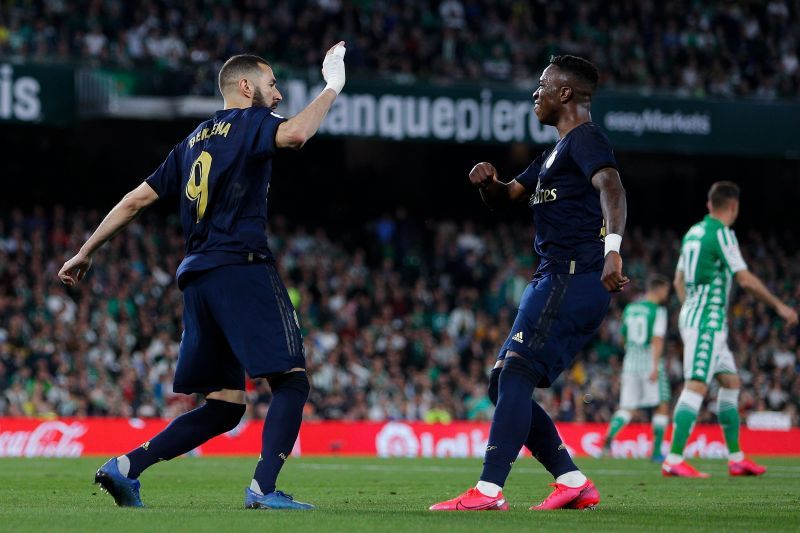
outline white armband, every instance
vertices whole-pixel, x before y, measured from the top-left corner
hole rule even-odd
[[[604,240],[605,246],[604,256],[613,251],[619,253],[620,248],[622,239],[622,235],[611,233],[606,235]]]

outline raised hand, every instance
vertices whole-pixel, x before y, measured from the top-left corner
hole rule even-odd
[[[323,61],[322,72],[323,77],[327,84],[325,89],[329,88],[335,91],[338,95],[344,87],[346,78],[345,73],[345,67],[343,59],[345,55],[346,50],[344,41],[340,41],[329,49]]]
[[[498,180],[498,175],[496,169],[491,163],[486,162],[482,162],[475,165],[469,174],[469,178],[472,185],[482,190]]]

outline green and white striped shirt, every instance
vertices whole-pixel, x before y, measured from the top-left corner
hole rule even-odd
[[[727,306],[733,275],[748,268],[742,257],[736,237],[733,231],[717,219],[707,215],[702,221],[692,226],[683,239],[677,270],[683,272],[686,292],[686,298],[682,306],[679,317],[680,328],[709,329],[715,331],[727,330]]]
[[[653,369],[652,338],[657,337],[665,337],[667,328],[667,313],[666,308],[648,300],[642,300],[628,304],[625,308],[622,317],[622,333],[625,338],[625,355],[623,361],[623,373],[632,374],[649,374]]]

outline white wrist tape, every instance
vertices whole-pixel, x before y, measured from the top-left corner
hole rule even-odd
[[[346,80],[345,67],[343,59],[346,52],[345,46],[338,46],[332,53],[327,55],[324,60],[322,69],[323,77],[327,84],[325,89],[329,88],[335,91],[338,95],[343,88]]]
[[[620,248],[622,239],[622,235],[611,233],[606,235],[604,240],[605,246],[604,256],[613,251],[619,253]]]

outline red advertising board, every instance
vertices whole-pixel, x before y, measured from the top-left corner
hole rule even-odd
[[[485,423],[458,422],[446,425],[411,422],[385,422],[304,422],[293,454],[310,456],[335,455],[395,457],[482,457],[490,427]],[[0,418],[0,457],[34,457],[43,456],[74,457],[88,455],[104,456],[122,453],[146,441],[168,424],[169,420],[155,419],[65,418],[50,420],[23,418]],[[237,428],[202,445],[196,452],[202,455],[258,455],[261,444],[261,421],[243,421]],[[794,428],[785,431],[753,430],[743,427],[741,431],[742,450],[755,455],[800,455],[800,429]],[[557,426],[571,453],[577,456],[594,456],[599,454],[606,428],[605,424],[579,424],[562,423]],[[634,424],[625,428],[617,437],[613,450],[615,456],[648,457],[652,446],[650,426],[642,424]],[[726,449],[720,428],[715,425],[698,425],[687,447],[687,455],[691,457],[725,457]],[[668,446],[669,432],[665,439]]]

